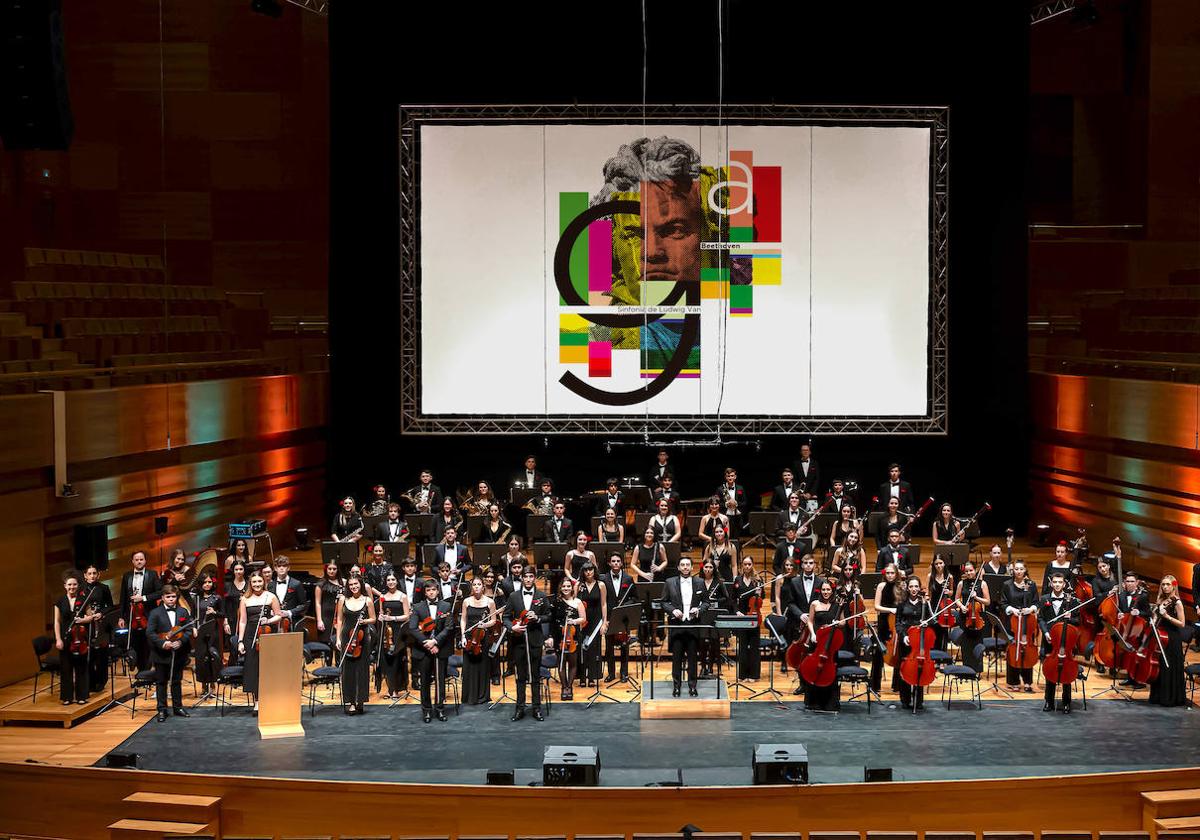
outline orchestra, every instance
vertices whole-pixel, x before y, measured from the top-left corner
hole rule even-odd
[[[774,667],[809,712],[831,713],[843,708],[836,673],[839,660],[869,662],[869,687],[878,695],[889,672],[899,708],[917,714],[946,657],[983,675],[985,639],[993,639],[1009,696],[1044,688],[1044,709],[1070,714],[1079,669],[1092,669],[1128,690],[1148,689],[1148,702],[1171,707],[1187,703],[1184,668],[1194,631],[1173,575],[1148,582],[1122,562],[1119,539],[1112,554],[1088,558],[1085,537],[1056,544],[1041,588],[1032,579],[1026,557],[1015,556],[1012,530],[1002,545],[977,545],[968,532],[978,516],[961,520],[944,501],[927,535],[935,549],[923,564],[907,534],[929,502],[914,512],[913,490],[893,463],[870,522],[851,496],[858,484],[840,479],[823,489],[808,445],[796,465],[781,469],[779,484],[761,494],[763,513],[752,519],[750,497],[730,466],[713,496],[682,500],[665,452],[660,452],[653,490],[608,477],[603,488],[573,499],[554,495],[554,485],[531,456],[512,485],[534,491],[509,504],[482,479],[459,505],[432,483],[432,471],[421,470],[419,483],[393,502],[380,484],[360,511],[350,495],[339,500],[330,530],[332,542],[355,542],[362,566],[330,559],[314,578],[280,554],[255,562],[255,541],[237,536],[217,555],[226,562],[201,570],[182,549],[173,549],[160,574],[143,551],[132,552],[116,601],[95,565],[64,576],[63,596],[53,604],[55,640],[61,663],[60,697],[64,704],[84,703],[109,677],[108,645],[125,645],[138,669],[154,668],[159,720],[188,715],[178,695],[181,676],[190,667],[204,699],[211,696],[223,666],[243,665],[243,688],[257,707],[259,638],[269,632],[301,632],[323,645],[313,653],[339,669],[341,702],[346,715],[362,714],[373,697],[395,703],[419,693],[422,721],[445,720],[447,683],[455,678],[464,704],[487,705],[504,677],[516,674],[515,720],[542,720],[546,673],[561,699],[573,701],[575,685],[596,690],[624,682],[635,696],[652,658],[670,659],[672,697],[697,696],[703,680],[760,681]],[[541,515],[528,534],[539,545],[536,565],[524,553],[522,512]],[[428,516],[430,547],[410,535],[406,515]],[[720,628],[713,615],[749,618],[749,626]],[[481,553],[477,566],[472,546],[504,545],[505,555]],[[869,567],[863,543],[872,536],[880,548]],[[576,528],[572,517],[594,517],[594,533]],[[968,560],[937,547],[967,545]],[[764,662],[763,649],[779,650],[779,664]],[[781,645],[765,648],[761,639],[778,634]],[[387,543],[402,545],[390,563]],[[463,513],[476,519],[468,534]]]

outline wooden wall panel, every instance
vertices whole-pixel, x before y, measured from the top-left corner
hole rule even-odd
[[[323,835],[532,836],[678,831],[679,826],[694,823],[709,831],[750,831],[901,830],[1033,831],[1063,827],[1047,804],[1087,800],[1085,827],[1090,830],[1141,830],[1141,791],[1200,787],[1199,769],[1170,770],[1063,777],[869,784],[822,784],[794,787],[573,788],[430,785],[293,780],[0,763],[0,831],[43,836],[68,836],[82,840],[108,838],[107,824],[126,816],[121,799],[139,790],[168,790],[176,794],[220,796],[221,833],[255,836]],[[45,802],[59,791],[71,790],[72,808],[51,810]],[[396,815],[421,813],[420,829],[405,830]],[[337,807],[312,807],[319,798]]]
[[[47,394],[10,396],[0,399],[0,436],[7,438],[0,447],[0,473],[7,473],[44,467],[53,463],[52,397]]]
[[[31,639],[44,633],[51,595],[62,594],[59,589],[46,589],[43,580],[43,537],[41,523],[34,522],[0,529],[0,556],[3,560],[3,574],[12,586],[5,599],[6,606],[3,622],[0,622],[0,685],[5,685],[27,677],[35,669]]]
[[[1031,487],[1036,515],[1062,527],[1063,534],[1072,534],[1075,527],[1087,527],[1093,549],[1105,547],[1114,535],[1122,536],[1127,560],[1143,577],[1156,580],[1168,572],[1176,576],[1185,590],[1190,588],[1192,565],[1200,559],[1200,387],[1175,383],[1031,373],[1031,405],[1034,434],[1032,449]]]

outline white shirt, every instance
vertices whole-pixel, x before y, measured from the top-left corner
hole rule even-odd
[[[167,609],[166,613],[168,616],[171,628],[175,626],[177,621],[176,616],[176,609]]]
[[[899,482],[895,482],[890,484],[890,489],[889,491],[890,497],[899,499],[900,493],[900,486]]]
[[[533,487],[535,480],[535,475],[533,472],[526,470],[526,483],[528,487]]]
[[[401,525],[399,521],[389,521],[389,526],[391,538],[392,541],[396,541],[400,534],[400,529]]]
[[[282,581],[276,580],[274,588],[277,599],[282,603],[287,593],[288,581],[286,578]]]
[[[803,476],[807,479],[810,463],[810,461],[801,461],[800,466]]]
[[[429,607],[430,617],[436,621],[437,615],[437,607],[436,603],[429,602]]]
[[[683,620],[688,620],[690,615],[693,592],[692,579],[680,577],[681,601],[681,610],[683,614]]]
[[[134,571],[131,583],[132,583],[132,591],[134,595],[141,595],[143,586],[144,571]]]
[[[815,578],[810,576],[804,576],[802,582],[806,596],[810,601],[815,583]]]
[[[415,578],[404,578],[401,584],[410,601],[413,599],[415,584]]]
[[[525,611],[531,610],[534,593],[531,591],[522,590]]]

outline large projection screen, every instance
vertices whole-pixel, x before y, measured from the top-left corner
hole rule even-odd
[[[418,433],[945,433],[946,109],[760,108],[683,108],[597,107],[475,108],[422,106],[401,108],[402,431]]]

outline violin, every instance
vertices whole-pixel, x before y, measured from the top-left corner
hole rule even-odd
[[[418,622],[418,627],[420,631],[426,634],[433,634],[436,630],[437,620],[430,616],[422,619]]]
[[[145,601],[131,603],[130,612],[129,629],[132,631],[145,630],[147,627],[147,615],[145,607]]]
[[[565,624],[564,627],[562,641],[562,649],[565,654],[574,654],[578,649],[579,642],[578,637],[580,629],[587,624],[584,618],[584,624]],[[578,617],[579,613],[575,607],[568,605],[566,608],[568,621]]]
[[[73,622],[70,630],[69,639],[69,650],[71,654],[78,656],[86,656],[89,651],[90,624]]]
[[[800,673],[805,682],[812,686],[823,687],[832,685],[836,678],[837,666],[837,652],[844,642],[844,634],[842,628],[835,622],[819,628],[816,632],[814,648],[803,660],[800,666]],[[831,605],[830,609],[840,609]]]
[[[971,588],[965,608],[959,615],[959,624],[963,629],[980,630],[985,626],[984,609],[983,605],[974,598],[980,578],[978,572],[973,580]]]
[[[865,630],[867,621],[865,603],[857,586],[854,585],[853,589],[844,596],[842,607],[846,613],[848,628],[859,633]]]
[[[936,621],[939,626],[948,630],[954,623],[954,614],[948,609],[953,602],[954,581],[953,576],[946,572],[938,602],[935,609],[937,616]]]
[[[159,639],[164,642],[177,642],[182,640],[185,635],[196,623],[196,619],[190,617],[188,620],[178,623],[173,627],[161,633],[157,634]]]
[[[905,634],[909,644],[909,651],[900,665],[900,676],[909,686],[920,687],[931,685],[936,678],[937,672],[936,664],[930,654],[936,643],[936,631],[923,621],[908,628]],[[922,611],[928,607],[927,595],[923,593],[924,601]]]
[[[353,629],[347,638],[343,652],[343,659],[347,658],[356,659],[360,658],[364,650],[366,638],[366,630],[362,625],[362,616],[360,615]]]

